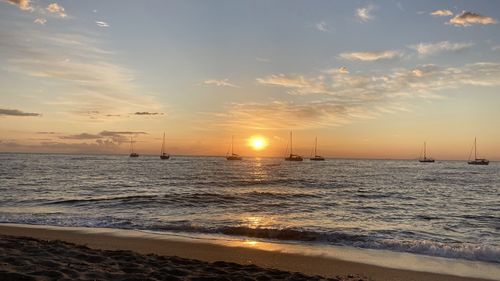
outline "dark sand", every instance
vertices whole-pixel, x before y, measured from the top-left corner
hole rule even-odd
[[[249,246],[244,242],[221,243],[216,241],[119,229],[64,227],[12,224],[0,224],[0,280],[23,280],[8,274],[22,274],[32,278],[36,275],[38,280],[72,279],[95,280],[140,280],[157,278],[167,280],[322,280],[317,275],[328,277],[333,280],[418,281],[426,280],[459,281],[500,280],[500,268],[495,265],[479,263],[467,263],[395,253],[376,252],[375,257],[371,250],[368,258],[385,259],[387,255],[397,255],[385,260],[387,267],[346,260],[320,255],[309,255],[306,248],[303,252],[284,252],[271,243],[262,243],[263,248],[258,248],[261,242]],[[405,269],[405,266],[427,263],[428,270],[420,271]],[[344,255],[349,253],[359,260],[361,253],[347,251]],[[434,270],[445,271],[449,273],[438,273]]]
[[[47,241],[31,238],[0,235],[0,280],[4,281],[15,280],[336,280],[363,281],[368,279],[353,275],[347,276],[340,276],[327,279],[319,276],[308,276],[301,273],[295,273],[273,269],[268,269],[252,265],[241,265],[234,263],[218,261],[212,263],[172,256],[161,256],[153,254],[144,255],[129,251],[118,251],[91,249],[87,247],[60,241]]]

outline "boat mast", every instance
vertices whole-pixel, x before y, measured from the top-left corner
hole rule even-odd
[[[475,138],[474,145],[475,159],[476,161],[477,159],[477,149],[476,136]]]
[[[130,147],[130,153],[133,153],[134,149],[133,151],[133,139],[131,136]]]
[[[424,159],[426,159],[426,142],[424,142]]]
[[[314,153],[316,157],[317,155],[317,136],[315,139],[315,148]]]
[[[290,155],[292,155],[293,154],[292,149],[292,131],[290,131]]]
[[[164,153],[165,138],[165,131],[163,135],[163,140],[161,150],[161,155],[165,154]]]
[[[234,135],[232,135],[231,151],[231,154],[234,155],[233,146],[234,148]]]

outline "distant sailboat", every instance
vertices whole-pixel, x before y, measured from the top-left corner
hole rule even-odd
[[[226,159],[229,160],[242,160],[242,157],[239,155],[234,153],[234,136],[232,136],[231,149],[231,153],[230,155],[226,155]]]
[[[130,147],[130,157],[139,157],[139,154],[135,152],[134,151],[134,143],[132,138],[131,136]]]
[[[170,154],[169,156],[165,151],[165,132],[164,132],[162,145],[161,150],[160,158],[166,160],[170,158]]]
[[[434,163],[435,161],[435,160],[431,158],[427,158],[426,151],[426,142],[424,142],[423,158],[421,158],[420,157],[419,162],[426,163]]]
[[[482,158],[478,158],[477,155],[477,146],[476,137],[474,140],[474,160],[470,160],[470,156],[472,155],[469,155],[469,159],[468,164],[475,165],[487,165],[489,164],[489,160]]]
[[[303,161],[303,158],[301,156],[293,154],[292,145],[292,133],[290,130],[290,153],[288,157],[285,157],[285,160],[288,161]]]
[[[314,157],[310,158],[311,161],[323,161],[326,159],[323,157],[318,155],[317,152],[317,138],[316,136],[315,140]]]

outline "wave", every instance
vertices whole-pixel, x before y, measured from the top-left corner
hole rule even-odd
[[[371,249],[386,250],[457,259],[488,262],[500,263],[500,247],[495,245],[483,245],[453,241],[445,242],[417,239],[387,238],[398,236],[392,230],[389,234],[385,231],[367,232],[358,234],[362,230],[312,230],[300,228],[254,228],[243,226],[208,226],[198,225],[186,220],[163,222],[156,222],[132,221],[124,219],[120,219],[109,216],[95,218],[81,217],[70,217],[63,215],[46,216],[29,214],[5,215],[0,214],[0,223],[13,223],[38,224],[64,226],[95,227],[130,229],[171,232],[198,233],[244,237],[283,241],[291,241],[355,247]]]
[[[426,240],[411,240],[379,238],[381,233],[357,234],[339,231],[326,231],[322,232],[296,228],[284,228],[280,229],[272,228],[251,228],[243,226],[225,226],[213,228],[207,228],[190,224],[188,221],[181,224],[168,224],[152,226],[152,230],[163,231],[219,234],[246,237],[286,241],[309,242],[373,249],[386,250],[449,258],[489,262],[500,263],[500,247],[496,246],[478,245],[458,242],[448,243]]]
[[[122,202],[131,201],[137,199],[145,199],[157,197],[156,195],[133,195],[131,196],[127,196],[105,197],[86,198],[78,199],[66,199],[50,201],[42,203],[42,205],[77,205],[95,202],[110,201],[124,201]]]
[[[240,205],[247,205],[248,203],[265,204],[268,202],[283,204],[290,200],[299,200],[304,199],[319,198],[319,195],[307,193],[292,193],[259,191],[248,191],[244,192],[230,194],[211,192],[180,192],[164,194],[150,195],[111,196],[101,197],[69,198],[46,201],[47,200],[37,200],[33,202],[42,205],[57,205],[80,206],[97,205],[105,203],[106,207],[125,208],[139,204],[143,204],[143,206],[162,205],[172,205],[180,207],[193,207],[218,206],[228,208]]]

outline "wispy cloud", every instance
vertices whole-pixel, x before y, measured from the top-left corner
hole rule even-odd
[[[10,39],[0,41],[0,46],[9,52],[9,56],[4,67],[8,71],[30,76],[53,93],[42,101],[47,105],[64,109],[65,112],[83,117],[88,116],[87,112],[98,111],[102,113],[100,116],[92,115],[92,119],[103,118],[108,115],[123,115],[140,110],[157,110],[162,107],[153,100],[151,96],[139,88],[135,80],[133,71],[110,61],[115,54],[100,47],[101,43],[94,38],[81,34],[73,34],[51,33],[45,30],[26,30],[15,32],[5,32],[1,35]],[[24,39],[29,35],[29,42]]]
[[[270,59],[261,57],[256,57],[255,59],[260,62],[270,62]]]
[[[320,77],[306,79],[303,75],[289,75],[279,74],[277,75],[270,75],[266,77],[255,79],[259,84],[273,86],[279,86],[291,89],[290,93],[300,94],[304,94],[325,93],[326,88]]]
[[[452,12],[449,10],[443,9],[439,9],[441,10],[436,10],[430,13],[431,15],[436,16],[453,16],[453,12]]]
[[[348,74],[349,72],[348,68],[344,66],[343,66],[338,69],[339,73]]]
[[[443,52],[457,52],[465,50],[470,48],[475,44],[471,43],[467,43],[463,42],[459,43],[452,43],[448,41],[441,41],[443,42],[431,43],[421,43],[414,45],[408,46],[411,48],[416,50],[420,56],[427,56],[432,55]]]
[[[477,13],[465,11],[461,12],[463,13],[457,15],[449,20],[449,24],[451,24],[457,26],[470,26],[476,24],[487,25],[492,24],[496,24],[497,20],[491,17],[485,16],[482,15]]]
[[[146,132],[136,131],[106,131],[106,130],[96,134],[88,133],[83,133],[71,135],[67,135],[59,136],[60,139],[69,140],[99,140],[103,142],[119,144],[126,142],[128,142],[130,137],[135,137],[141,135],[146,135]]]
[[[42,25],[46,25],[44,24],[48,21],[44,18],[36,18],[34,21],[34,23]]]
[[[334,68],[326,70],[325,72],[331,75],[340,74],[348,74],[350,73],[349,69],[345,66],[342,66],[338,68]]]
[[[375,18],[373,14],[374,10],[375,10],[375,6],[371,5],[366,5],[368,6],[361,7],[356,10],[356,15],[358,19],[362,22],[368,22],[374,19]]]
[[[41,114],[37,113],[24,112],[16,109],[1,109],[0,107],[0,116],[41,116]]]
[[[15,5],[19,7],[19,9],[26,11],[33,11],[34,9],[32,5],[30,0],[3,0],[3,2],[6,2]]]
[[[50,13],[57,15],[58,17],[65,18],[67,17],[65,10],[66,9],[57,3],[50,3],[46,8],[46,10]]]
[[[97,26],[105,28],[109,27],[109,24],[103,21],[96,21],[95,24],[96,22]]]
[[[382,51],[360,52],[352,52],[340,53],[339,57],[347,60],[356,61],[373,61],[393,59],[398,58],[403,56],[403,53],[401,51],[391,50],[387,50],[386,51]]]
[[[151,116],[158,115],[164,115],[164,113],[154,112],[148,112],[144,111],[142,112],[136,112],[132,114],[137,115],[153,115]]]
[[[309,128],[335,126],[353,122],[360,119],[375,118],[385,114],[411,110],[410,104],[412,100],[417,98],[433,100],[440,97],[441,92],[445,89],[456,89],[466,86],[495,87],[500,86],[500,63],[476,63],[457,67],[442,67],[435,65],[423,65],[408,69],[398,69],[388,74],[381,74],[359,73],[347,75],[338,71],[326,71],[331,76],[325,76],[321,83],[321,90],[324,95],[317,97],[312,101],[307,101],[291,97],[286,100],[276,100],[265,103],[234,103],[228,104],[225,112],[207,113],[221,126],[244,128],[264,129]],[[305,93],[314,94],[318,92],[310,81],[318,82],[318,78],[288,75],[273,75],[261,80],[260,85],[281,87],[286,91],[297,89]]]
[[[325,21],[321,21],[321,22],[315,24],[316,29],[323,32],[327,32],[329,31],[327,23]]]
[[[500,51],[500,45],[496,45],[492,47],[491,46],[492,51]]]
[[[206,85],[212,85],[220,87],[232,87],[237,88],[237,86],[229,82],[229,79],[218,79],[220,80],[214,79],[208,79],[202,82]]]

